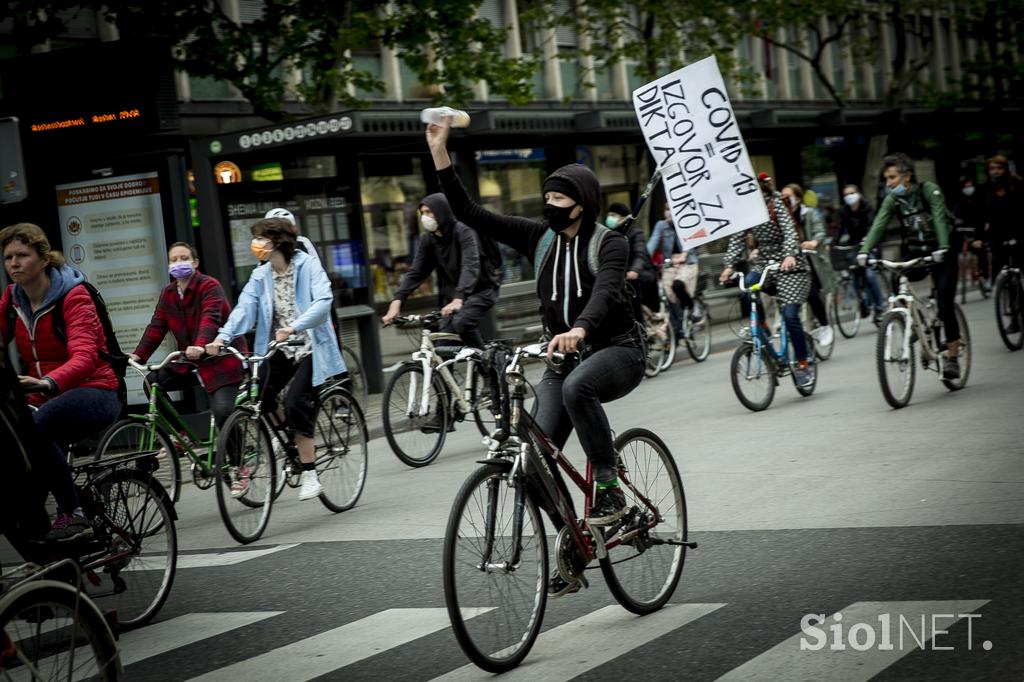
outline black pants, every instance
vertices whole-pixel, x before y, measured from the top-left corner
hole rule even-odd
[[[959,273],[957,253],[951,249],[946,254],[945,260],[941,263],[932,264],[926,269],[922,268],[908,273],[908,280],[913,281],[919,281],[925,278],[930,274],[934,282],[938,317],[943,323],[946,343],[960,340],[960,330],[955,314],[955,301]]]
[[[482,349],[486,343],[479,330],[479,322],[497,302],[499,289],[491,288],[468,296],[464,301],[461,309],[443,320],[439,328],[442,332],[458,334],[465,345],[474,348]]]
[[[575,427],[584,452],[591,462],[596,480],[609,480],[615,477],[615,456],[609,423],[602,404],[625,396],[639,384],[644,374],[644,358],[641,349],[636,346],[616,345],[598,350],[563,375],[547,368],[537,388],[537,412],[536,421],[541,430],[561,449]]]
[[[147,381],[151,384],[159,384],[162,389],[167,392],[184,390],[200,385],[197,376],[191,371],[184,374],[166,367],[156,372],[151,372],[147,377]],[[233,410],[238,389],[238,384],[221,387],[212,393],[208,394],[210,409],[214,416],[215,423],[219,429]]]
[[[821,281],[816,270],[813,258],[808,258],[812,277],[812,282],[810,291],[808,295],[808,303],[815,318],[820,326],[828,326],[828,320],[826,307],[822,295]]]
[[[308,355],[296,362],[280,351],[260,366],[258,374],[262,389],[261,398],[261,408],[264,413],[272,412],[276,409],[278,396],[287,383],[291,380],[284,401],[286,423],[292,427],[297,433],[310,438],[314,437],[315,412],[317,392],[312,383],[312,354]]]

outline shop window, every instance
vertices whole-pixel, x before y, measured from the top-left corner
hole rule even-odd
[[[360,162],[360,190],[366,236],[366,255],[371,275],[370,285],[375,303],[386,303],[392,300],[403,276],[413,261],[418,243],[420,232],[417,221],[417,210],[420,202],[427,193],[420,158],[406,158],[393,163],[376,159]],[[436,278],[432,275],[409,299],[436,296]],[[394,169],[390,175],[382,174],[389,166]]]
[[[206,77],[198,77],[190,75],[189,80],[190,91],[192,100],[215,99],[231,99],[232,95],[229,83],[227,81]]]
[[[543,210],[542,184],[545,176],[545,156],[543,148],[526,148],[522,149],[486,150],[476,152],[481,205],[494,213],[539,218]],[[514,250],[499,244],[503,259],[502,284],[532,280],[534,275],[531,261]]]

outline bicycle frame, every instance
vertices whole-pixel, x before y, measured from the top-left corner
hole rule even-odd
[[[930,257],[917,259],[903,263],[881,260],[875,262],[898,275],[898,291],[889,297],[889,311],[898,314],[904,318],[904,327],[914,333],[904,335],[903,346],[901,350],[903,358],[909,357],[912,336],[916,335],[921,347],[923,359],[930,361],[937,359],[941,353],[932,330],[937,316],[933,311],[934,304],[930,302],[924,305],[917,305],[917,296],[907,275],[906,270],[931,261]],[[890,344],[886,344],[884,360],[892,361]]]
[[[737,273],[741,292],[746,292],[750,294],[751,300],[749,319],[751,334],[751,342],[754,346],[758,364],[756,371],[760,372],[761,350],[766,348],[779,363],[780,368],[788,366],[789,335],[787,326],[781,316],[781,310],[779,320],[780,347],[777,352],[769,340],[766,344],[761,338],[757,308],[761,303],[761,297],[765,281],[769,272],[780,269],[778,264],[771,264],[763,269],[759,281],[747,288],[742,273]],[[807,362],[813,362],[812,356]]]
[[[631,540],[642,531],[655,527],[662,517],[656,505],[636,490],[624,469],[619,471],[620,482],[652,513],[652,521],[644,528],[633,529],[606,542],[604,532],[595,532],[579,522],[571,499],[565,490],[564,479],[557,469],[561,469],[584,494],[584,519],[589,514],[594,484],[592,469],[588,459],[585,474],[580,473],[542,430],[524,407],[524,377],[518,360],[525,355],[524,349],[517,349],[506,367],[506,388],[502,388],[503,402],[507,406],[508,423],[512,434],[502,444],[490,438],[485,440],[489,445],[488,462],[503,462],[508,466],[507,485],[516,487],[514,519],[512,532],[515,554],[505,567],[492,566],[488,561],[493,544],[493,509],[487,526],[488,532],[484,563],[487,568],[508,568],[518,563],[525,507],[526,486],[521,482],[528,472],[537,474],[538,492],[543,496],[546,509],[554,509],[567,529],[577,550],[587,563],[596,558],[605,559],[608,550]],[[547,347],[536,345],[537,355],[545,353]],[[514,451],[511,461],[504,459],[509,451]],[[496,498],[492,495],[488,506],[496,504]]]
[[[420,348],[412,354],[411,359],[420,363],[423,373],[423,387],[419,397],[419,406],[415,405],[416,394],[415,377],[411,377],[412,385],[408,397],[407,414],[416,417],[426,416],[429,411],[429,389],[433,376],[436,372],[448,388],[457,407],[465,414],[471,411],[472,372],[467,370],[464,385],[460,387],[448,367],[457,362],[467,361],[479,355],[480,351],[476,349],[464,348],[453,358],[444,361],[437,355],[434,342],[442,340],[462,341],[457,334],[433,332],[424,327],[421,334]]]

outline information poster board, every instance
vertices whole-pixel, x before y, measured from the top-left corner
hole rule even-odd
[[[133,351],[150,320],[162,290],[168,282],[165,239],[159,179],[156,171],[59,185],[56,189],[64,255],[68,264],[82,271],[90,282],[99,290],[105,300],[118,341],[126,354]],[[146,403],[140,374],[130,369],[126,375],[129,404]],[[158,360],[176,347],[169,335],[152,358]]]

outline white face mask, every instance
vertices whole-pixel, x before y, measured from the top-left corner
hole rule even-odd
[[[844,195],[843,200],[848,206],[852,207],[859,202],[860,198],[860,193],[852,193],[847,195]]]
[[[436,220],[432,217],[423,213],[420,217],[420,221],[421,225],[425,231],[432,233],[436,232],[438,228],[438,224]]]
[[[962,188],[962,192],[964,196],[971,197],[975,192],[975,186],[967,186]]]

